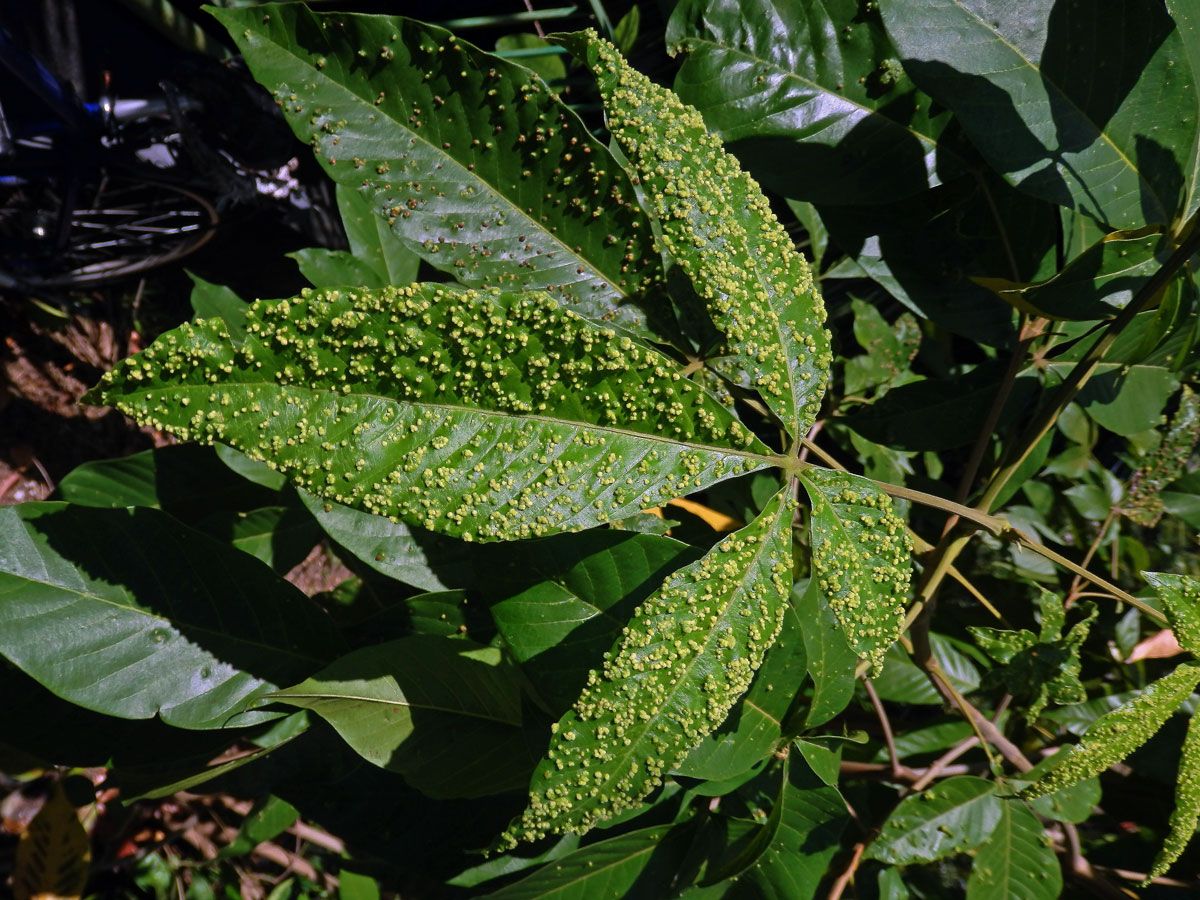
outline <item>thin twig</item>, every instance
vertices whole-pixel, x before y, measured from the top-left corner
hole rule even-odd
[[[870,679],[863,678],[863,683],[867,694],[880,722],[894,776],[899,774],[901,765],[896,748],[894,738],[889,719],[881,701]]]
[[[853,854],[847,866],[832,886],[828,896],[828,900],[839,900],[854,876],[866,847],[865,843],[859,842],[854,845]]]
[[[1116,507],[1112,507],[1091,544],[1085,554],[1081,563],[1082,567],[1087,568],[1099,548],[1110,526],[1118,513]],[[1082,585],[1082,577],[1075,574],[1064,602],[1064,607],[1070,607],[1075,600],[1079,598]]]
[[[911,786],[910,790],[915,793],[925,789],[933,780],[944,774],[950,774],[951,763],[970,750],[979,745],[979,740],[977,736],[974,735],[960,742],[931,764],[925,771]]]

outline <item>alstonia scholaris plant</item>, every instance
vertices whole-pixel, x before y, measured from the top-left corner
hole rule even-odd
[[[407,23],[383,42],[398,66],[435,58],[427,78],[397,77],[397,89],[366,104],[343,96],[326,106],[316,83],[306,98],[280,97],[287,111],[310,118],[314,141],[333,171],[348,172],[391,225],[405,235],[451,216],[459,241],[422,240],[426,257],[480,290],[440,283],[314,290],[294,299],[253,304],[241,341],[217,318],[182,326],[110,373],[91,397],[180,438],[228,444],[286,474],[296,486],[319,497],[468,541],[514,540],[614,522],[729,477],[772,467],[782,471],[778,491],[757,518],[669,577],[635,614],[570,711],[556,725],[548,752],[533,774],[528,808],[503,837],[504,846],[554,832],[580,832],[637,804],[723,720],[749,684],[780,629],[794,579],[792,531],[799,485],[811,499],[812,576],[857,655],[875,667],[900,633],[910,571],[908,536],[887,495],[870,480],[800,462],[800,448],[821,403],[831,359],[821,300],[804,259],[794,248],[757,185],[677,97],[629,68],[614,48],[589,32],[562,39],[596,74],[613,133],[629,161],[631,178],[529,72],[514,66],[501,71],[484,55],[433,27]],[[782,452],[774,452],[737,419],[728,401],[685,373],[696,350],[730,356],[740,371],[733,379],[756,391],[785,438]],[[437,133],[439,120],[421,121],[424,109],[464,101],[438,82],[455,77],[486,86],[491,114],[524,116],[531,127],[514,134],[499,123],[480,138]],[[659,287],[659,262],[639,257],[653,228],[665,262],[687,277],[717,335],[704,347],[687,343]],[[407,148],[337,147],[338,120],[351,116],[385,116],[409,122],[414,136]],[[537,202],[575,210],[556,224],[522,201],[530,169],[503,173],[513,153],[527,154],[529,167],[553,165],[563,196],[547,194]],[[303,27],[331,27],[308,14],[269,6],[261,27],[241,34],[248,47],[291,16]],[[648,273],[636,279],[605,273],[608,247],[617,249],[621,269]],[[488,165],[490,185],[479,203],[472,175]],[[625,237],[612,234],[611,199],[617,198]],[[631,183],[641,183],[645,208],[630,210]],[[563,162],[545,160],[551,138]]]

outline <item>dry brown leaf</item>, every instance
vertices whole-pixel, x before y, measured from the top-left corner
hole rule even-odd
[[[1130,663],[1145,659],[1168,658],[1183,652],[1173,633],[1170,629],[1164,629],[1149,637],[1139,642],[1131,651],[1125,662]]]

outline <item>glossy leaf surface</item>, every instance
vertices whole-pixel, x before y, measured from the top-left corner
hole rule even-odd
[[[726,900],[793,900],[812,896],[838,849],[840,836],[848,820],[845,802],[837,790],[824,785],[797,763],[780,793],[777,808],[771,815],[779,820],[761,854],[736,879],[722,896]]]
[[[758,186],[706,128],[697,111],[629,66],[615,49],[589,32],[559,38],[595,75],[605,105],[609,129],[629,160],[647,194],[647,207],[661,228],[665,252],[692,281],[714,324],[726,337],[730,351],[749,375],[751,384],[794,436],[805,434],[812,425],[825,388],[831,359],[824,306],[806,261],[795,249]]]
[[[172,726],[198,729],[248,725],[275,714],[251,711],[267,692],[316,671],[338,644],[326,615],[294,587],[251,558],[150,509],[97,509],[57,503],[31,503],[0,510],[0,652],[58,695],[87,708],[128,719],[158,715]]]
[[[957,158],[936,142],[949,116],[931,116],[931,101],[909,81],[875,11],[862,12],[856,0],[740,0],[733,2],[690,0],[675,7],[669,26],[667,44],[687,53],[674,85],[682,100],[700,110],[709,128],[729,144],[765,184],[789,197],[836,204],[885,202],[941,183],[940,170],[958,171]]]
[[[594,672],[574,708],[557,723],[548,754],[532,776],[529,807],[505,834],[505,843],[534,839],[551,832],[581,831],[637,805],[705,735],[718,727],[749,684],[780,627],[790,583],[791,563],[790,530],[793,506],[787,489],[777,494],[753,523],[730,535],[698,561],[677,571],[641,606],[601,672]]]
[[[989,164],[1014,185],[1046,200],[1080,210],[1112,228],[1136,228],[1146,224],[1168,224],[1195,202],[1184,176],[1193,177],[1198,114],[1195,79],[1183,38],[1160,4],[1122,3],[1107,11],[1099,28],[1092,8],[1085,3],[1042,1],[1000,5],[980,0],[935,0],[920,3],[884,0],[880,4],[889,34],[898,46],[905,69],[921,88],[950,108]]]
[[[339,184],[365,193],[373,211],[421,258],[467,285],[549,289],[580,314],[641,334],[648,334],[645,313],[628,299],[660,276],[660,265],[650,246],[650,227],[637,204],[629,178],[575,114],[555,100],[548,87],[525,68],[483,52],[440,28],[399,17],[314,13],[299,5],[270,3],[244,9],[215,10],[259,80],[274,93],[297,137],[311,143],[326,172]]]
[[[180,437],[229,443],[253,458],[272,462],[299,487],[318,496],[464,539],[514,539],[560,530],[574,530],[630,515],[718,480],[766,466],[762,445],[719,403],[685,379],[667,357],[587,322],[540,293],[519,295],[418,285],[374,291],[309,292],[299,299],[255,303],[248,318],[249,337],[239,348],[230,345],[219,322],[182,326],[112,371],[90,396]]]

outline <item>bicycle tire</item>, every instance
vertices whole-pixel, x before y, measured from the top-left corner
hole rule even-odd
[[[174,183],[125,172],[103,172],[80,191],[80,201],[71,212],[66,245],[49,255],[34,248],[24,254],[7,253],[0,261],[0,280],[31,289],[85,287],[109,282],[176,261],[198,250],[211,238],[220,219],[214,206],[198,194]],[[58,184],[51,178],[32,186],[10,190],[7,197],[0,196],[0,237],[14,237],[17,230],[28,227],[28,220],[62,196]]]

